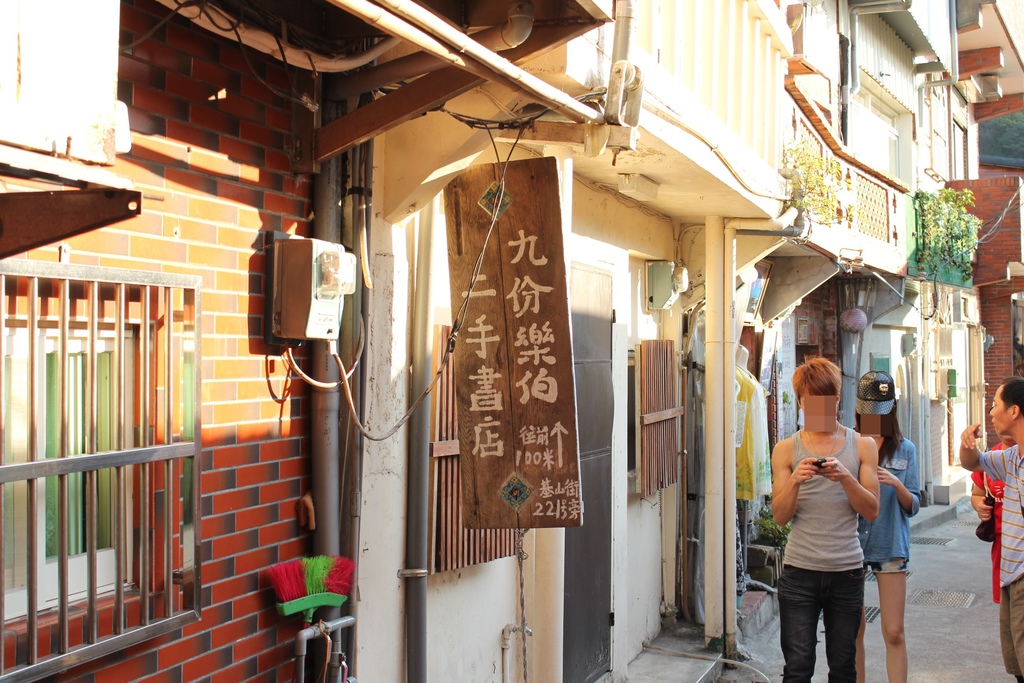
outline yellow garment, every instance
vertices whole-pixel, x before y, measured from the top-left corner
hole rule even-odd
[[[736,441],[736,497],[741,500],[751,500],[764,495],[770,491],[770,455],[768,451],[766,403],[764,389],[752,374],[742,367],[737,367],[735,375],[736,406],[735,417]]]

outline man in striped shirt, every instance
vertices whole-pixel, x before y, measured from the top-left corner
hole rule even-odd
[[[1000,599],[1000,636],[1004,665],[1008,673],[1015,676],[1018,683],[1024,683],[1024,585],[1024,519],[1021,502],[1024,485],[1024,468],[1018,444],[1024,443],[1024,377],[1012,377],[1003,381],[996,393],[990,413],[993,426],[1001,438],[1010,437],[1017,443],[1001,451],[978,452],[975,439],[981,436],[980,424],[972,424],[961,434],[960,459],[962,467],[971,471],[983,471],[991,478],[1005,482],[1002,515],[1002,553],[1000,569],[1001,594]]]

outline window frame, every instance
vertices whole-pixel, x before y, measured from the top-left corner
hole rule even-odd
[[[57,477],[61,483],[57,608],[39,610],[38,587],[31,580],[46,569],[39,565],[35,526],[40,516],[30,514],[26,576],[30,584],[25,617],[5,620],[5,637],[26,642],[26,648],[0,648],[0,683],[38,680],[181,628],[201,619],[201,276],[148,272],[11,259],[0,262],[0,301],[6,304],[0,315],[0,358],[5,358],[9,327],[26,326],[29,339],[39,339],[40,327],[55,327],[59,336],[61,420],[67,422],[67,366],[69,329],[86,327],[89,338],[89,373],[96,373],[96,341],[101,329],[113,339],[116,358],[112,364],[116,434],[112,435],[111,449],[100,452],[94,426],[83,453],[69,458],[67,429],[62,425],[60,457],[47,458],[35,435],[40,426],[29,426],[29,454],[26,462],[9,462],[4,442],[0,441],[0,529],[2,525],[4,492],[14,483]],[[90,582],[85,600],[75,600],[68,589],[71,582],[67,534],[67,478],[78,473],[89,479],[88,512],[92,517],[85,535],[90,578],[97,576],[96,473],[110,471],[116,483],[116,518],[111,536],[116,558],[114,593],[100,593],[95,580]],[[46,363],[46,357],[29,342],[28,377]],[[97,385],[94,376],[89,381],[89,425],[95,420]],[[26,511],[38,510],[40,495],[28,487]],[[0,429],[9,428],[6,402],[0,410]],[[4,661],[4,650],[19,652],[26,660]],[[29,405],[38,405],[38,387],[29,385]],[[8,380],[5,361],[0,364],[0,390]],[[130,356],[135,369],[129,383],[124,370]],[[123,343],[128,331],[138,336],[135,345]],[[5,592],[0,589],[0,613],[5,613]],[[127,539],[138,531],[140,540],[129,545]],[[129,401],[135,404],[134,412],[124,410]]]

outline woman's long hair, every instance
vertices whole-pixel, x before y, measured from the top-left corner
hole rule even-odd
[[[897,416],[896,405],[895,400],[890,415],[892,422],[892,431],[891,435],[884,436],[882,444],[879,449],[879,466],[885,466],[896,450],[904,438],[902,434]],[[855,427],[857,432],[861,433],[861,416],[858,412],[855,416]]]

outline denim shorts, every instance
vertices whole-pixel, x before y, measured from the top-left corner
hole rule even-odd
[[[879,562],[864,562],[865,569],[870,569],[874,574],[908,572],[908,558],[893,558],[888,560]]]

